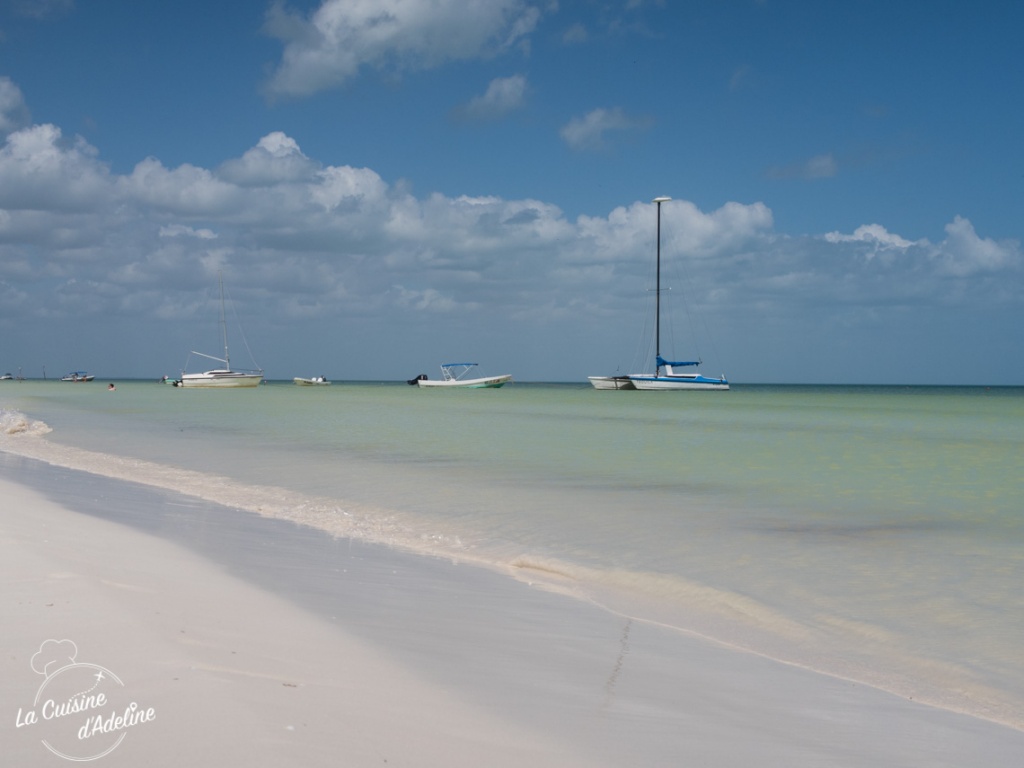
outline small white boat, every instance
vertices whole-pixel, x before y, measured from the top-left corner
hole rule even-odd
[[[213,369],[198,373],[183,373],[180,379],[173,382],[174,386],[188,388],[246,388],[257,387],[263,380],[263,370],[251,371],[236,371],[231,369],[228,345],[223,284],[222,277],[219,277],[221,308],[220,316],[222,329],[224,349],[224,357],[220,358],[194,351],[189,354],[224,363],[224,368]]]
[[[1,376],[0,377],[0,381],[7,380],[13,380],[14,377],[9,373],[7,373]]]
[[[442,375],[442,380],[430,380],[424,373],[408,382],[423,388],[453,387],[470,388],[497,388],[512,381],[512,376],[507,374],[489,377],[471,378],[463,378],[472,368],[476,367],[478,363],[449,363],[441,365]]]
[[[321,375],[320,377],[306,378],[297,377],[293,378],[294,384],[301,386],[323,386],[330,385],[331,382]]]
[[[64,382],[90,382],[94,380],[94,376],[84,371],[74,371],[59,379]]]
[[[590,376],[588,379],[594,388],[601,390],[631,390],[636,388],[628,375],[619,375],[617,376]]]

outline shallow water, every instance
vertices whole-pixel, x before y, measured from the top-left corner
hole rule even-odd
[[[115,393],[102,383],[0,382],[0,407],[44,421],[53,431],[42,439],[68,463],[88,460],[90,472],[115,473],[117,456],[153,462],[130,469],[134,480],[155,480],[237,505],[414,548],[509,567],[525,579],[550,580],[630,614],[693,630],[772,656],[1018,726],[1024,719],[1024,601],[1019,594],[1024,570],[1024,389],[738,386],[728,393],[597,392],[585,385],[517,383],[498,390],[429,391],[391,383],[339,383],[320,389],[274,383],[246,392],[181,390],[150,382],[119,382]],[[15,434],[0,445],[16,452],[30,437]]]

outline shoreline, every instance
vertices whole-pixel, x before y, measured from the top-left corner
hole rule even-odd
[[[488,569],[345,538],[178,494],[0,453],[0,489],[13,503],[1,514],[6,592],[13,610],[4,671],[15,684],[3,706],[13,716],[38,682],[27,663],[44,639],[70,637],[92,658],[106,657],[156,711],[156,719],[136,729],[106,760],[116,765],[128,757],[160,765],[160,754],[187,748],[190,764],[224,764],[246,753],[247,764],[331,764],[340,757],[353,764],[444,765],[665,765],[702,760],[717,765],[817,765],[845,755],[847,764],[1014,765],[1024,748],[1024,733],[980,719],[907,701],[880,690],[779,663],[670,629],[632,620]],[[13,753],[31,761],[41,747],[13,725]]]
[[[1024,709],[997,684],[973,675],[955,659],[943,661],[916,656],[911,645],[900,649],[870,627],[836,617],[822,624],[844,636],[812,631],[736,591],[723,592],[697,581],[676,580],[661,585],[656,574],[593,570],[581,564],[507,552],[496,558],[463,543],[458,536],[426,529],[402,514],[363,502],[318,497],[275,486],[251,485],[226,477],[140,459],[73,447],[48,439],[49,426],[12,412],[22,420],[7,424],[9,435],[0,434],[0,452],[117,482],[141,483],[142,487],[174,494],[184,487],[191,502],[230,507],[262,519],[311,529],[334,539],[344,539],[417,558],[438,558],[517,580],[530,587],[567,595],[621,617],[648,623],[743,653],[750,653],[781,664],[865,686],[896,696],[1024,732]],[[684,598],[678,604],[663,602],[663,595],[648,590],[652,585]],[[642,588],[634,578],[645,577]]]

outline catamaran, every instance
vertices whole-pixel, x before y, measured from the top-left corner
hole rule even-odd
[[[667,197],[658,197],[653,200],[657,207],[657,239],[655,309],[655,370],[653,374],[632,374],[627,377],[637,390],[729,390],[729,385],[724,375],[718,378],[708,377],[696,372],[676,372],[675,367],[696,367],[701,364],[701,360],[683,361],[668,361],[662,357],[660,346],[661,250],[661,204],[672,199]]]
[[[223,283],[222,275],[219,275],[219,283],[221,304],[220,319],[222,330],[224,350],[224,357],[220,358],[210,355],[193,351],[189,354],[224,363],[224,368],[213,369],[198,373],[183,373],[180,379],[173,384],[178,387],[195,388],[247,388],[259,386],[263,379],[263,371],[236,371],[231,369],[227,332]]]
[[[636,388],[628,375],[617,375],[613,376],[591,376],[587,378],[595,389],[604,390],[632,390]]]

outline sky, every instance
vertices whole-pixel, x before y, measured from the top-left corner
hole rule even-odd
[[[232,365],[262,368],[271,380],[321,374],[337,380],[404,380],[452,361],[478,361],[480,374],[511,373],[518,381],[569,381],[651,369],[658,195],[673,198],[661,206],[662,355],[703,361],[702,371],[738,383],[1024,385],[1024,62],[1019,41],[1024,3],[1007,1],[658,0],[319,0],[211,2],[207,0],[0,0],[0,370],[34,378],[87,369],[99,378],[155,378],[214,365],[188,358],[191,350],[220,355],[218,280],[224,281]]]

